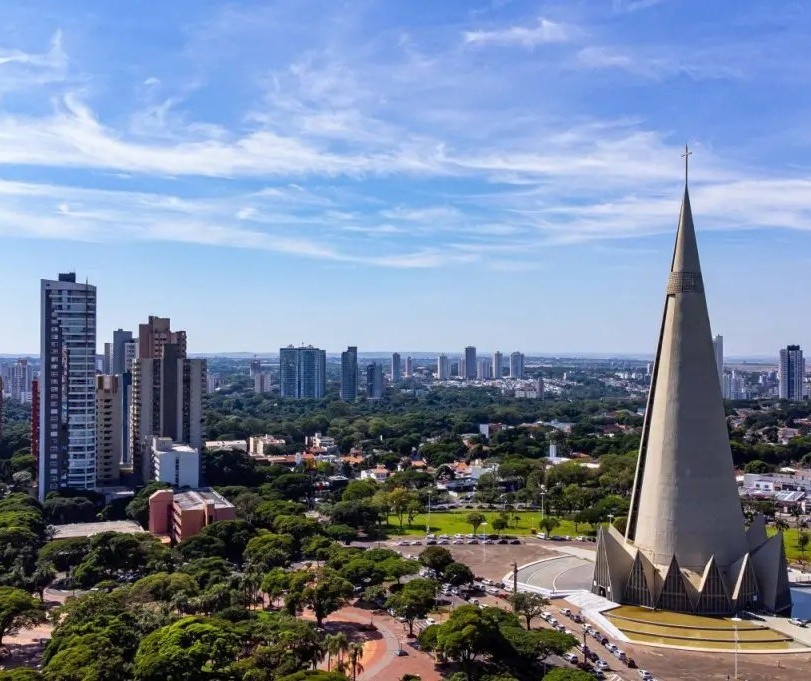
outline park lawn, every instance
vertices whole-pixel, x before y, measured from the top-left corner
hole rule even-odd
[[[473,527],[464,519],[471,510],[433,512],[430,515],[430,533],[453,535],[458,533],[463,534],[473,533]],[[428,513],[415,515],[413,523],[409,525],[405,517],[401,532],[398,516],[393,515],[389,516],[387,529],[390,534],[419,535],[426,535],[426,525],[428,521]],[[518,524],[512,524],[500,533],[507,535],[531,535],[531,529],[537,530],[541,515],[541,511],[518,511]],[[562,520],[561,525],[554,530],[553,534],[574,536],[585,534],[593,527],[586,523],[579,523],[576,530],[574,523],[569,520]],[[497,511],[477,510],[485,516],[487,524],[477,528],[477,533],[495,534],[492,528],[492,521],[501,513]]]
[[[807,546],[803,556],[797,544],[798,530],[794,528],[783,531],[784,545],[787,557],[789,561],[806,561],[811,559],[811,543]],[[767,533],[770,537],[778,532],[774,527],[768,526]]]

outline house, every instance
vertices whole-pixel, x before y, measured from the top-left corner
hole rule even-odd
[[[384,466],[378,466],[372,469],[367,469],[360,472],[360,479],[365,480],[373,480],[379,483],[383,483],[389,478],[390,473]]]

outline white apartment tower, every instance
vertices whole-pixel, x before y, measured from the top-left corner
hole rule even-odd
[[[447,380],[450,376],[450,362],[448,356],[445,354],[440,354],[437,359],[437,380]]]
[[[522,379],[524,374],[524,355],[520,352],[516,351],[510,354],[510,379]]]
[[[59,274],[58,280],[41,280],[41,372],[39,385],[40,395],[40,439],[38,496],[42,502],[48,493],[62,487],[93,489],[96,484],[96,287],[85,283],[77,283],[75,273]]]
[[[503,355],[500,351],[496,351],[493,356],[492,363],[492,374],[495,379],[499,379],[503,378]]]
[[[713,342],[713,346],[715,358],[719,381],[719,383],[723,388],[724,384],[724,345],[723,336],[719,335],[715,335]]]

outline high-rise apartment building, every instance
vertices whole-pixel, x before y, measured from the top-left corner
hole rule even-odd
[[[358,393],[358,377],[357,346],[348,346],[347,350],[341,353],[341,373],[340,398],[345,401],[356,401]]]
[[[133,343],[133,336],[131,331],[122,329],[118,329],[113,332],[112,353],[112,362],[111,373],[120,375],[131,369],[127,369],[127,343]],[[133,346],[133,353],[136,352],[137,344]],[[135,358],[135,354],[130,359]]]
[[[101,486],[115,485],[119,483],[121,465],[124,453],[123,408],[123,402],[121,398],[121,377],[117,375],[98,375],[96,379],[96,441],[97,445],[96,462],[96,485]]]
[[[383,367],[381,363],[373,362],[367,366],[366,374],[367,392],[368,399],[381,399],[384,392]]]
[[[724,347],[723,336],[719,335],[716,335],[713,340],[713,347],[719,381],[720,386],[723,388],[724,384]]]
[[[262,373],[262,367],[261,362],[262,361],[255,357],[251,360],[249,374],[252,378],[261,373]]]
[[[477,363],[477,370],[476,377],[481,380],[488,380],[492,378],[492,362],[486,358],[480,358]]]
[[[139,342],[135,340],[124,342],[124,372],[132,372],[132,364],[138,356]]]
[[[326,355],[325,351],[312,346],[298,347],[289,346],[280,350],[280,387],[281,397],[300,399],[304,398],[319,399],[324,396],[326,380]]]
[[[391,355],[391,379],[393,383],[397,384],[402,380],[401,357],[399,353],[396,352]]]
[[[168,437],[177,443],[186,444],[198,450],[202,448],[202,399],[207,390],[207,360],[186,358],[186,333],[182,331],[172,332],[169,327],[169,320],[150,316],[148,323],[140,325],[138,357],[133,360],[130,414],[129,459],[135,476],[146,482],[151,476],[151,445],[153,437]],[[159,356],[141,356],[142,351],[158,352]]]
[[[254,394],[263,394],[271,392],[272,388],[272,378],[270,373],[266,372],[260,372],[253,375],[254,383]]]
[[[475,379],[477,375],[477,352],[475,346],[467,346],[464,351],[464,369],[463,378],[468,379]]]
[[[516,351],[510,354],[510,367],[509,365],[510,374],[509,375],[511,379],[523,379],[525,358],[523,353]]]
[[[413,377],[413,360],[411,356],[407,356],[405,364],[405,378],[409,378]]]
[[[780,399],[795,401],[803,400],[804,396],[805,363],[802,350],[799,345],[788,345],[785,349],[781,349],[779,355],[779,367],[778,374]]]
[[[740,400],[747,399],[746,385],[744,376],[734,370],[723,375],[723,395],[724,399],[735,400]]]
[[[137,358],[142,359],[162,359],[162,347],[167,344],[172,344],[178,347],[179,356],[185,358],[187,350],[186,331],[170,331],[171,320],[167,318],[162,318],[155,316],[149,316],[147,323],[139,325],[138,348]]]
[[[22,358],[13,363],[3,367],[2,376],[4,386],[3,390],[10,400],[25,403],[31,402],[32,398],[32,384],[34,377],[34,370],[28,359]]]
[[[96,482],[96,386],[95,382],[96,344],[96,287],[85,283],[77,283],[75,273],[59,274],[57,280],[41,280],[41,345],[40,406],[39,499],[43,500],[48,493],[62,487],[92,489]]]
[[[500,351],[496,351],[493,356],[492,363],[492,371],[494,379],[501,379],[503,376],[503,355]]]
[[[445,354],[439,354],[437,361],[437,380],[447,380],[450,376],[450,362],[448,356]]]
[[[102,360],[102,374],[107,375],[112,374],[113,350],[113,344],[110,342],[105,342],[103,348],[104,348]]]

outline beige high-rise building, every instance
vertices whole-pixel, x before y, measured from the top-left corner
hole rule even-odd
[[[124,444],[122,423],[123,415],[123,404],[120,392],[121,388],[120,377],[116,375],[98,375],[96,379],[96,485],[103,486],[118,484]]]
[[[179,346],[170,343],[163,346],[161,359],[139,358],[133,362],[132,375],[130,458],[134,474],[145,482],[149,480],[151,467],[149,448],[153,437],[167,437],[178,443],[187,444],[196,449],[202,449],[202,399],[207,389],[207,362],[203,359],[188,359],[182,356]]]
[[[178,346],[180,357],[186,358],[187,346],[186,331],[171,331],[171,319],[154,316],[149,316],[147,323],[139,325],[138,344],[138,359],[162,359],[162,347],[167,344],[173,344]]]
[[[730,615],[752,609],[783,614],[792,608],[782,532],[768,538],[762,515],[745,527],[736,481],[722,396],[688,191],[686,185],[667,288],[625,537],[611,525],[599,532],[592,592],[616,602],[657,609],[713,615]]]

